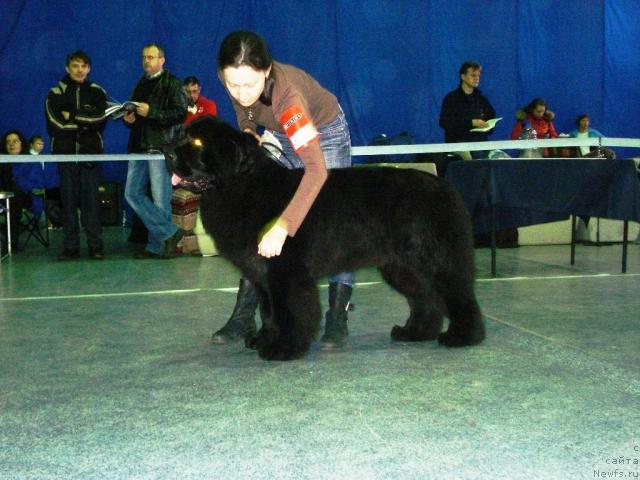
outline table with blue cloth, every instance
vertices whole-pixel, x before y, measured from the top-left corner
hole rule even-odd
[[[572,235],[571,256],[573,264],[575,248],[575,217],[597,217],[624,220],[622,271],[626,273],[627,236],[628,220],[640,221],[640,184],[634,160],[564,159],[510,159],[462,161],[450,163],[445,177],[455,184],[463,197],[473,221],[474,234],[492,232],[492,277],[495,277],[495,231],[504,229],[562,220],[573,215],[574,225]]]

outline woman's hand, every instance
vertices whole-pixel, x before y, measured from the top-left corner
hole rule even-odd
[[[255,137],[259,144],[263,143],[262,142],[262,137],[261,137],[254,131],[249,128],[245,128],[243,131],[246,133],[248,133]]]
[[[268,258],[280,255],[288,234],[286,226],[286,222],[278,218],[275,222],[271,222],[265,226],[263,230],[265,232],[261,237],[258,246],[258,254]]]

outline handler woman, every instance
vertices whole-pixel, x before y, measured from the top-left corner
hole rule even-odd
[[[264,40],[254,32],[238,31],[228,35],[221,44],[218,57],[218,72],[220,79],[230,95],[240,129],[259,138],[256,128],[263,127],[278,139],[283,152],[278,161],[288,169],[304,168],[302,179],[292,199],[275,223],[270,227],[259,241],[258,253],[268,258],[279,255],[288,236],[293,237],[301,225],[328,176],[327,168],[351,167],[350,135],[344,114],[336,98],[307,73],[295,67],[274,61]],[[353,273],[343,272],[329,278],[329,310],[326,314],[325,332],[321,340],[321,347],[327,349],[342,347],[347,334],[347,312],[354,282]],[[236,340],[256,330],[254,316],[258,301],[257,291],[249,281],[243,278],[240,283],[236,304],[232,315],[224,327],[212,335],[211,342],[221,344]]]

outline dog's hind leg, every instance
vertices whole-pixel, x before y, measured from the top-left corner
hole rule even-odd
[[[273,341],[259,346],[259,354],[261,358],[269,360],[289,360],[302,357],[309,349],[319,330],[321,315],[321,308],[316,284],[312,277],[305,271],[291,271],[295,269],[288,269],[287,273],[281,272],[270,272],[269,279],[269,285],[271,297],[272,319],[278,331],[278,337]]]
[[[438,286],[448,310],[449,325],[447,331],[442,333],[437,339],[440,344],[450,347],[470,346],[480,343],[485,337],[485,329],[480,308],[474,293],[472,280],[465,278],[459,278],[452,281],[443,280]]]
[[[379,269],[385,281],[396,290],[406,297],[411,312],[404,326],[396,325],[391,329],[391,338],[395,341],[419,341],[436,340],[442,331],[443,319],[442,313],[438,310],[431,282],[424,275],[414,271],[407,267],[395,265],[387,265]]]

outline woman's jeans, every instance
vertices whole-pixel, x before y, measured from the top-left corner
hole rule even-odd
[[[319,143],[324,156],[325,162],[328,169],[351,167],[351,148],[350,135],[347,122],[341,107],[335,120],[319,128]],[[289,169],[305,168],[300,158],[296,155],[288,138],[284,133],[268,130],[279,140],[283,153],[277,161]],[[352,272],[342,272],[328,277],[329,283],[341,283],[346,284],[352,287],[354,283],[354,276]]]
[[[171,178],[164,160],[145,160],[135,161],[131,160],[128,164],[128,170],[125,189],[125,198],[147,228],[149,233],[146,250],[157,255],[164,255],[164,241],[172,236],[176,232],[178,227],[172,222],[171,200],[172,192]],[[150,183],[152,201],[147,194],[147,188]]]

